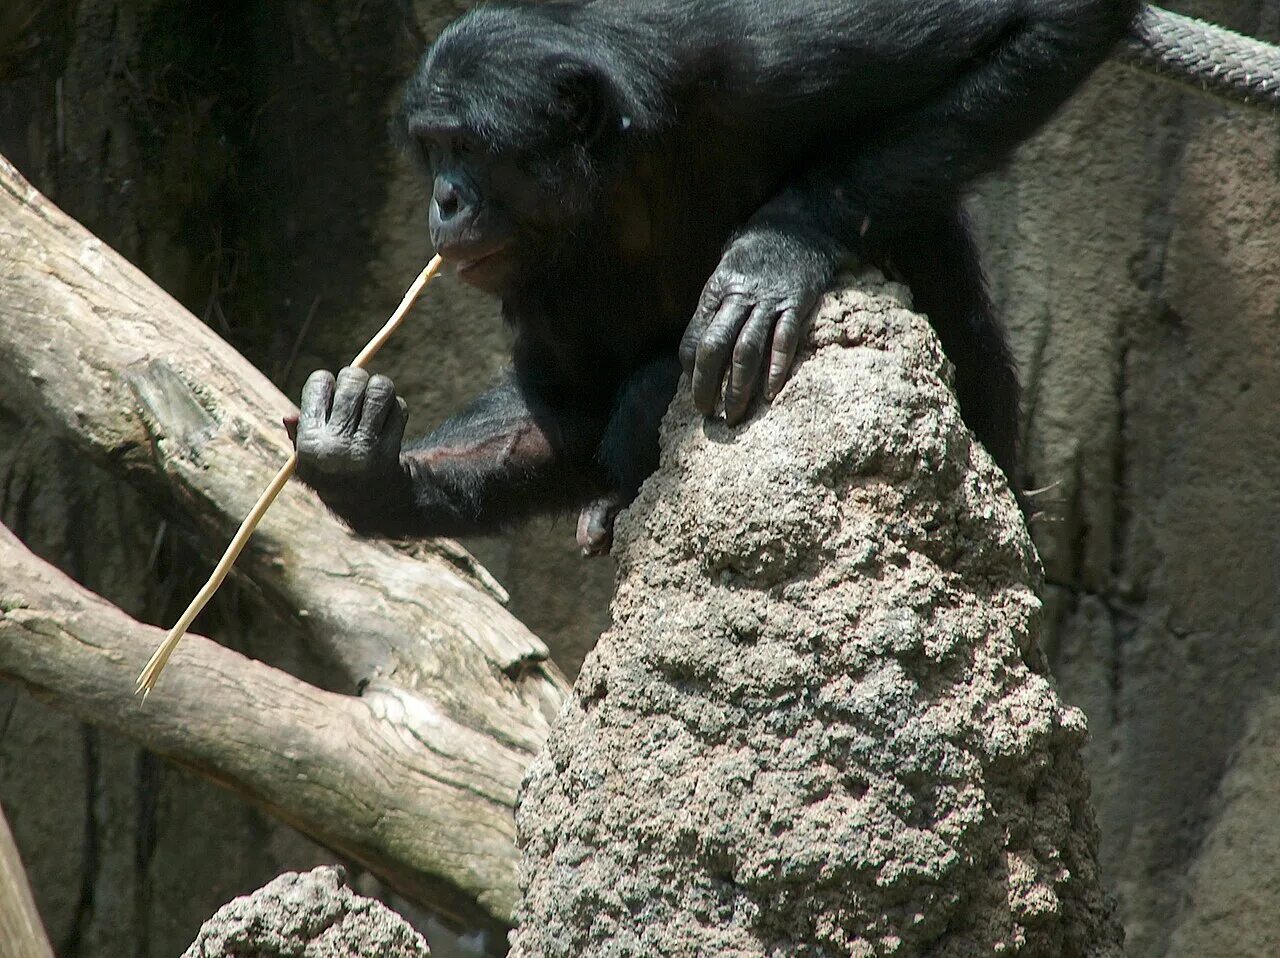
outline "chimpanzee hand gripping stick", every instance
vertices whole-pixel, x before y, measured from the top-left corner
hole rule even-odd
[[[140,693],[145,697],[155,686],[161,673],[178,643],[198,614],[217,591],[262,518],[294,473],[298,461],[296,450],[284,464],[245,518],[209,578],[180,617],[150,659],[137,680],[135,694]],[[400,304],[385,324],[352,361],[353,367],[364,367],[398,328],[425,287],[438,272],[442,264],[441,257],[437,255],[429,262],[406,292]]]

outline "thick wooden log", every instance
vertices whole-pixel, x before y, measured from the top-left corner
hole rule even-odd
[[[124,735],[231,790],[371,869],[408,897],[468,925],[502,930],[515,897],[514,806],[516,789],[529,759],[527,749],[451,718],[438,704],[404,687],[382,684],[357,697],[324,691],[197,635],[188,636],[159,694],[145,703],[131,693],[138,666],[164,634],[162,629],[141,624],[31,553],[9,530],[0,525],[0,676],[18,681],[39,696],[89,722]]]

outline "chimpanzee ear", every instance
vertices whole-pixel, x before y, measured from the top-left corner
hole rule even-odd
[[[594,68],[585,64],[563,64],[556,71],[556,97],[552,109],[554,115],[561,120],[585,143],[592,143],[607,129],[614,112],[611,91],[605,78]]]

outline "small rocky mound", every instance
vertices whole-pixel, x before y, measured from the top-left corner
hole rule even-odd
[[[343,869],[325,865],[306,873],[285,873],[252,894],[232,900],[203,925],[197,938],[182,958],[428,958],[430,953],[425,940],[400,917],[381,903],[358,895],[348,887]]]

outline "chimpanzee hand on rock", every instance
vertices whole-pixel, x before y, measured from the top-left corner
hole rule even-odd
[[[364,369],[345,367],[335,376],[324,369],[312,373],[303,388],[298,422],[294,438],[298,456],[297,475],[332,505],[345,504],[357,498],[375,497],[379,486],[404,475],[399,455],[407,418],[405,401],[396,396],[393,382],[384,375],[370,376]]]
[[[691,376],[694,405],[706,415],[713,415],[723,386],[725,418],[731,425],[742,418],[762,378],[766,378],[764,393],[770,399],[777,395],[788,376],[806,322],[817,301],[833,282],[838,260],[833,251],[782,230],[763,227],[749,227],[729,244],[718,266],[704,288],[699,305],[680,345],[682,367]]]

